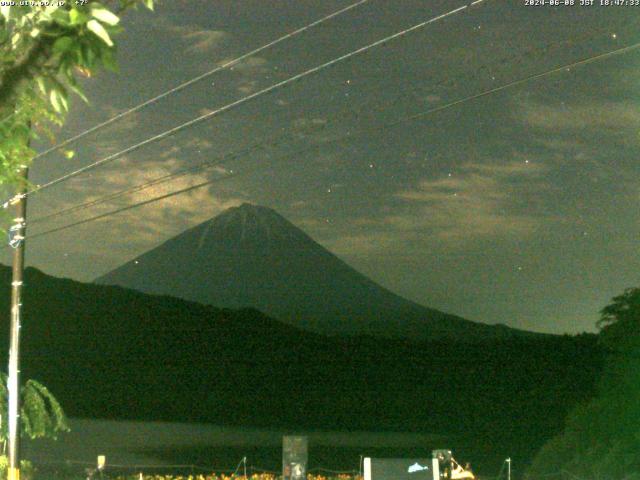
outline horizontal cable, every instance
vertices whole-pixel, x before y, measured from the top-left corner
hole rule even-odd
[[[170,95],[178,92],[220,71],[231,67],[238,64],[244,60],[306,31],[327,21],[351,10],[369,1],[370,0],[359,0],[359,1],[346,7],[332,13],[307,25],[282,36],[277,39],[222,64],[214,68],[174,87],[139,104],[120,113],[109,119],[71,137],[36,155],[33,159],[34,161],[70,144],[113,123],[154,103]]]
[[[442,106],[429,109],[420,113],[404,117],[389,123],[384,124],[373,129],[375,131],[382,131],[400,124],[414,121],[476,99],[484,97],[538,78],[560,72],[578,66],[587,64],[613,56],[629,52],[640,47],[640,42],[633,45],[590,57],[543,72],[531,75],[485,91],[450,102]],[[29,236],[30,239],[44,236],[107,217],[185,193],[237,176],[240,173],[233,173],[225,176],[209,180],[172,192],[136,203],[108,212]],[[290,157],[323,146],[327,143],[333,143],[343,141],[349,141],[368,132],[372,129],[362,129],[356,133],[348,132],[340,138],[323,143],[311,145],[301,150],[290,153],[280,159]]]
[[[294,132],[289,132],[269,137],[242,149],[227,153],[212,159],[206,160],[195,166],[181,169],[175,172],[163,175],[134,186],[79,204],[44,215],[31,220],[31,225],[52,219],[59,216],[103,204],[131,193],[139,192],[154,186],[166,183],[189,174],[201,171],[218,166],[229,160],[234,160],[266,147],[275,147],[280,145],[302,133],[307,134],[311,132],[298,130]],[[591,33],[581,37],[564,40],[547,44],[542,47],[531,48],[519,53],[520,58],[531,53],[540,51],[548,54],[551,50],[598,36]],[[358,110],[349,107],[331,115],[332,120],[315,127],[316,130],[325,129],[338,119],[344,119],[343,114],[351,114],[357,117],[367,105],[376,100],[376,98],[360,103]],[[403,86],[414,82],[404,82],[399,85],[394,84],[395,89],[405,92],[385,102],[384,104],[394,104],[399,100],[408,95]],[[448,86],[464,83],[464,78],[473,75],[467,71],[465,77],[456,77]],[[426,87],[422,86],[410,89],[410,95],[415,95],[422,90],[434,86],[430,85]],[[476,68],[476,72],[487,67],[486,63]],[[369,90],[379,90],[378,85]],[[494,63],[500,63],[502,59],[497,59]],[[357,94],[362,95],[363,93],[360,89]],[[442,81],[435,85],[440,86]]]
[[[308,76],[322,71],[336,64],[400,37],[431,24],[465,10],[471,6],[488,0],[477,0],[469,5],[464,5],[448,12],[437,16],[362,47],[329,61],[288,78],[282,81],[209,112],[168,130],[90,164],[34,188],[21,195],[21,198],[25,198],[35,193],[46,189],[100,166],[113,161],[128,153],[132,152],[152,143],[171,136],[181,131],[257,98],[281,88]],[[11,200],[4,202],[3,207],[7,208],[11,204]]]

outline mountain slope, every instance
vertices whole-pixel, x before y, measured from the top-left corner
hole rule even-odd
[[[471,322],[409,301],[380,286],[355,270],[317,243],[301,230],[274,211],[264,207],[242,204],[179,235],[99,278],[96,283],[118,285],[152,294],[169,294],[197,302],[230,308],[253,307],[295,326],[327,334],[367,334],[390,337],[405,337],[418,339],[473,336],[492,338],[525,333],[501,326],[492,326]]]
[[[567,409],[591,396],[602,358],[595,337],[539,336],[465,343],[449,341],[415,343],[369,337],[331,338],[293,328],[254,310],[223,310],[167,296],[148,295],[119,287],[90,284],[51,277],[33,268],[26,269],[21,353],[23,378],[35,378],[49,387],[72,417],[203,422],[221,425],[275,426],[290,429],[405,431],[440,433],[457,437],[448,447],[477,452],[473,456],[492,455],[501,461],[506,453],[524,461],[561,428]],[[7,357],[11,269],[0,265],[0,338],[0,357]]]

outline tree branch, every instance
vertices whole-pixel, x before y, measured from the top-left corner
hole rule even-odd
[[[12,104],[17,97],[21,86],[32,79],[31,77],[41,69],[49,59],[53,42],[53,39],[46,36],[41,36],[25,57],[14,65],[5,71],[0,79],[0,106],[4,106]]]

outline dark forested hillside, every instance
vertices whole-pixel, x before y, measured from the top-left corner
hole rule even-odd
[[[366,337],[330,338],[296,329],[272,319],[253,309],[223,310],[165,296],[153,296],[117,287],[82,283],[50,277],[30,267],[26,273],[23,329],[23,375],[46,383],[72,416],[207,422],[222,424],[353,430],[357,429],[419,431],[457,435],[457,448],[497,454],[531,456],[544,441],[561,429],[566,412],[578,401],[589,398],[602,361],[593,336],[565,337],[546,336],[477,342],[428,342],[414,343]],[[4,291],[0,298],[4,321],[0,346],[6,359],[8,328],[10,269],[1,267],[0,276]]]

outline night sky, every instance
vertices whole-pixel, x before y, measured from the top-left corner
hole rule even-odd
[[[245,201],[274,208],[335,254],[382,285],[416,302],[473,320],[553,333],[594,331],[599,309],[625,288],[638,285],[640,222],[640,49],[549,75],[389,128],[386,124],[559,66],[640,42],[640,6],[526,6],[523,1],[488,0],[480,4],[241,106],[95,170],[30,197],[29,215],[32,219],[255,144],[263,147],[203,171],[88,209],[28,226],[33,234],[212,178],[230,176],[203,189],[27,242],[27,262],[53,275],[90,281],[186,229]],[[90,105],[75,100],[68,123],[57,138],[64,139],[235,57],[350,4],[356,0],[178,0],[160,2],[154,14],[143,10],[127,16],[119,42],[120,74],[102,73],[85,83]],[[457,0],[373,0],[163,100],[79,142],[72,161],[56,153],[36,162],[30,174],[35,184],[43,182],[367,44],[465,4]],[[349,131],[353,138],[340,140]]]

